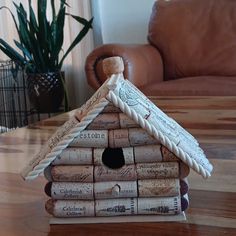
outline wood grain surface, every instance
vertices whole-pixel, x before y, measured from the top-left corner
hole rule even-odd
[[[55,235],[59,236],[66,235],[101,235],[106,236],[115,235],[201,235],[236,235],[236,97],[152,97],[151,99],[162,109],[175,119],[195,136],[199,141],[206,154],[214,166],[212,177],[206,180],[192,171],[189,178],[190,188],[190,206],[186,213],[187,221],[179,223],[136,223],[80,225],[49,225],[49,216],[44,209],[45,201],[48,199],[44,193],[44,188],[46,181],[42,176],[31,182],[24,182],[20,177],[19,172],[30,158],[40,149],[41,145],[45,143],[51,134],[71,116],[73,112],[57,116],[40,122],[36,124],[0,135],[0,236],[8,236],[13,235],[20,236],[31,235],[35,236],[40,235]]]

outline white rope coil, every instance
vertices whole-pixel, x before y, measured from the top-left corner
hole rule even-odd
[[[31,180],[35,178],[44,171],[45,168],[51,164],[51,162],[55,160],[58,155],[60,155],[63,150],[73,141],[75,137],[77,137],[80,132],[83,131],[104,108],[107,104],[108,105],[109,101],[104,98],[102,98],[94,107],[91,111],[89,111],[85,117],[73,128],[69,131],[69,134],[65,135],[61,141],[45,156],[45,158],[40,161],[37,166],[35,166],[33,170],[29,172],[27,176],[24,178],[27,180]]]
[[[116,106],[120,108],[122,112],[123,112],[132,119],[150,134],[160,141],[160,143],[166,147],[185,163],[192,168],[198,173],[202,175],[205,179],[206,178],[210,177],[210,172],[208,171],[200,165],[186,153],[179,147],[175,144],[176,143],[171,142],[169,138],[165,136],[146,120],[141,116],[134,110],[131,108],[125,103],[117,96],[113,93],[115,92],[110,91],[107,96],[106,98]]]

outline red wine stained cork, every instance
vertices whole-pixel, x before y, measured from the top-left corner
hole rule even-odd
[[[179,163],[177,162],[159,162],[155,163],[137,163],[136,166],[137,173],[138,179],[147,179],[166,178],[179,178]]]
[[[123,111],[119,110],[121,109],[113,105],[113,103],[109,102],[111,103],[108,103],[107,107],[106,105],[105,107],[101,113],[120,113]]]
[[[146,163],[157,162],[161,162],[162,160],[162,155],[160,149],[161,148],[160,145],[147,145],[143,146],[138,146],[134,147],[134,152],[135,162],[138,163]]]
[[[50,181],[70,182],[85,182],[89,183],[93,182],[93,166],[91,165],[84,165],[80,166],[78,165],[73,166],[55,166],[51,167],[49,171],[50,172],[50,176],[47,171],[47,174],[44,176]]]
[[[180,173],[179,177],[182,179],[188,176],[190,172],[190,170],[189,166],[181,161],[179,164],[180,168]]]
[[[136,180],[137,178],[136,170],[135,169],[135,165],[126,165],[118,169],[112,169],[102,165],[103,166],[95,166],[94,169],[94,176],[95,182],[106,181],[129,181]]]
[[[180,188],[179,179],[175,178],[170,178],[166,179],[154,179],[142,180],[138,180],[138,185],[139,197],[153,197],[158,196],[163,197],[178,196],[180,191]]]
[[[181,197],[181,207],[182,211],[184,211],[188,208],[189,204],[189,201],[188,194],[185,194],[185,195]]]
[[[118,129],[120,128],[119,113],[106,113],[98,115],[86,129],[89,130],[105,130],[114,129]]]
[[[180,179],[180,192],[181,196],[182,196],[188,193],[189,189],[189,185],[187,179],[188,178],[183,178],[185,179]]]
[[[122,58],[117,56],[113,56],[115,57],[110,57],[103,60],[103,70],[107,77],[109,77],[113,74],[116,74],[123,73],[124,69],[124,64]]]
[[[180,159],[167,149],[165,146],[161,145],[161,151],[163,159],[163,161],[176,161],[180,160]]]
[[[48,181],[52,181],[52,177],[51,172],[52,166],[50,165],[44,169],[44,175],[45,177]]]

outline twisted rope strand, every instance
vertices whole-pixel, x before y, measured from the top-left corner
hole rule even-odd
[[[208,178],[210,176],[210,172],[208,171],[200,165],[186,153],[179,147],[175,144],[176,143],[171,142],[169,138],[165,136],[146,120],[134,110],[131,108],[125,103],[117,96],[113,93],[115,92],[110,91],[107,96],[106,98],[110,101],[116,106],[120,108],[126,115],[132,119],[144,129],[147,130],[148,133],[153,136],[158,140],[159,140],[161,144],[165,146],[185,163],[193,169],[198,173],[202,175],[204,178]]]
[[[96,118],[99,113],[103,110],[106,105],[108,105],[109,101],[104,98],[102,98],[94,107],[94,109],[93,109],[87,113],[87,114],[75,127],[71,129],[69,134],[65,135],[61,141],[46,155],[44,159],[39,162],[37,166],[35,166],[33,170],[29,172],[27,176],[24,178],[27,180],[31,180],[35,178],[44,171],[45,168],[51,164],[51,162],[55,160],[58,155],[60,155],[63,150],[68,147],[68,146],[74,139],[82,131],[92,122],[94,118]]]

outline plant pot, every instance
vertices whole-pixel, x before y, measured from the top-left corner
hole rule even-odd
[[[63,84],[62,79],[64,82],[64,72],[58,71],[60,72],[53,72],[33,74],[27,74],[28,91],[29,99],[33,107],[40,113],[49,113],[58,112],[62,103],[65,93]]]

